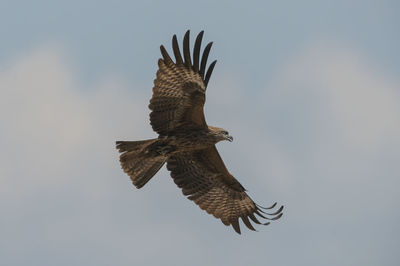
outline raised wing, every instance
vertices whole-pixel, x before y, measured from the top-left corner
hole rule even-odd
[[[183,52],[184,60],[182,58],[177,40],[176,35],[173,36],[172,43],[173,51],[177,62],[173,62],[163,45],[160,48],[163,58],[158,61],[159,68],[157,72],[157,76],[154,82],[153,93],[149,107],[152,111],[150,114],[150,120],[153,130],[162,135],[166,135],[170,132],[184,127],[186,131],[191,128],[196,129],[207,127],[204,115],[203,107],[205,102],[205,91],[215,65],[217,61],[213,61],[205,73],[207,60],[212,45],[211,41],[204,50],[200,63],[200,50],[203,32],[200,32],[196,39],[193,51],[193,64],[190,56],[189,39],[189,31],[187,31],[184,37],[183,44]]]
[[[240,234],[239,217],[249,229],[255,230],[249,219],[250,218],[254,223],[267,225],[271,222],[262,223],[256,218],[255,214],[267,220],[274,220],[279,219],[282,215],[283,206],[273,213],[266,213],[261,209],[271,209],[275,207],[276,203],[269,208],[265,208],[258,205],[249,197],[242,186],[227,170],[215,146],[204,150],[184,153],[172,156],[167,162],[167,168],[171,171],[171,175],[175,182],[182,190],[183,194],[196,203],[199,207],[222,221],[223,224],[232,226],[236,232]]]

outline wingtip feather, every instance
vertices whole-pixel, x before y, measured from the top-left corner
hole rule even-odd
[[[213,61],[210,65],[206,74],[205,81],[204,79],[205,87],[209,86],[208,85],[208,83],[210,79],[212,73],[216,63],[217,63],[217,60],[216,60],[214,61]]]
[[[190,67],[192,66],[191,62],[190,51],[190,43],[189,45],[190,37],[190,30],[187,30],[187,31],[184,36],[183,41],[183,50],[184,58],[185,62],[184,63],[186,67]]]
[[[195,72],[198,72],[200,67],[199,62],[200,51],[202,39],[203,37],[204,31],[201,31],[197,36],[195,42],[194,50],[193,51],[193,68]]]
[[[174,33],[172,41],[173,50],[175,57],[176,61],[176,65],[181,65],[183,64],[183,60],[181,55],[178,43],[176,35]]]
[[[230,221],[233,228],[238,234],[241,234],[239,223],[238,219],[237,218],[235,219]]]
[[[208,58],[210,50],[212,46],[213,42],[209,42],[211,43],[208,43],[203,52],[199,73],[202,77],[203,79],[204,77],[205,71]]]

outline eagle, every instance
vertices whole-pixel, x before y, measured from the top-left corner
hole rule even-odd
[[[153,94],[149,104],[150,114],[150,123],[154,131],[159,134],[158,138],[138,141],[116,141],[116,147],[120,153],[120,163],[124,172],[129,175],[134,186],[139,189],[145,185],[159,170],[166,163],[171,176],[178,187],[182,189],[183,194],[208,213],[221,220],[223,224],[227,226],[231,225],[236,232],[240,235],[239,217],[250,230],[256,231],[250,220],[256,224],[268,225],[270,221],[279,219],[282,215],[283,205],[276,210],[276,203],[269,207],[263,207],[255,203],[248,195],[245,189],[239,182],[227,169],[215,145],[222,140],[233,141],[232,137],[225,129],[207,125],[204,113],[205,95],[207,86],[216,63],[216,59],[206,68],[209,53],[213,42],[206,44],[200,59],[203,30],[196,37],[193,50],[193,61],[190,52],[190,30],[183,37],[183,58],[181,54],[176,35],[172,39],[172,47],[175,59],[174,62],[162,44],[160,48],[162,57],[158,61],[158,70],[154,81]]]

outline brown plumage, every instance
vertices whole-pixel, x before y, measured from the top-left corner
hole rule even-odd
[[[130,176],[133,183],[138,189],[144,186],[166,162],[174,182],[182,189],[183,194],[193,201],[202,209],[213,215],[227,225],[232,225],[235,231],[240,234],[239,217],[250,230],[255,230],[250,220],[257,224],[269,225],[270,221],[260,222],[256,215],[267,220],[275,220],[281,217],[283,206],[272,213],[267,213],[263,210],[275,208],[276,203],[266,209],[258,205],[248,196],[243,187],[227,170],[215,146],[217,142],[224,140],[232,141],[232,137],[224,129],[206,125],[204,114],[205,92],[216,61],[211,62],[206,72],[207,59],[212,45],[212,41],[206,46],[200,60],[200,51],[203,31],[196,37],[193,53],[193,64],[190,53],[189,30],[183,38],[183,59],[175,34],[172,40],[172,47],[175,58],[175,62],[171,59],[164,46],[160,47],[163,58],[158,61],[159,69],[154,83],[153,92],[149,107],[151,109],[150,120],[153,130],[159,134],[159,138],[141,141],[117,141],[117,148],[121,153],[120,160],[123,170]]]

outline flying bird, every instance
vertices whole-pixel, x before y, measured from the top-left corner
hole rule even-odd
[[[231,225],[236,232],[240,234],[239,217],[250,230],[256,231],[250,220],[257,224],[269,225],[269,221],[279,219],[282,215],[283,206],[273,211],[277,204],[265,208],[255,203],[248,195],[245,189],[236,178],[230,174],[216,148],[215,144],[223,140],[232,141],[232,136],[224,129],[207,125],[204,114],[205,94],[216,60],[206,67],[212,42],[208,43],[201,54],[201,44],[204,31],[200,32],[195,40],[192,58],[190,53],[189,36],[189,29],[183,37],[183,58],[175,34],[172,39],[172,46],[175,59],[175,63],[162,44],[160,48],[162,56],[158,61],[159,68],[154,81],[153,94],[149,105],[150,111],[150,123],[154,131],[159,134],[158,138],[139,141],[117,141],[116,146],[120,153],[120,161],[122,169],[128,174],[136,188],[141,188],[154,176],[165,163],[176,185],[182,189],[183,194],[193,201],[203,210],[221,220],[224,225]],[[268,221],[259,221],[263,219]]]

